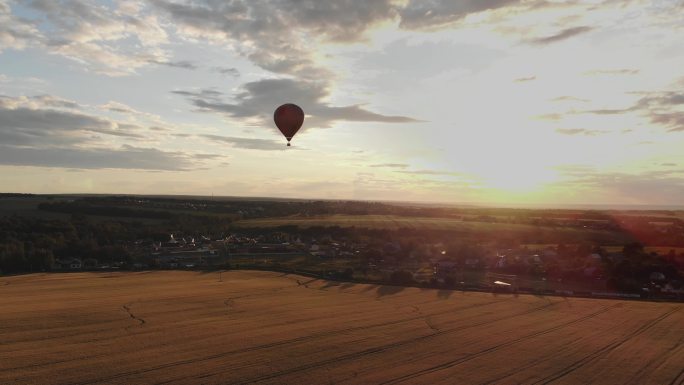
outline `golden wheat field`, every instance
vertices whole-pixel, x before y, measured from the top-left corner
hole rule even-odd
[[[684,315],[683,304],[508,295],[330,282],[300,276],[266,272],[241,271],[207,272],[161,272],[42,274],[0,278],[0,384],[28,383],[37,384],[245,384],[249,383],[280,384],[549,384],[605,383],[610,384],[684,384]]]

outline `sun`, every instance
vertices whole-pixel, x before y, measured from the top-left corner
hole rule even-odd
[[[558,180],[558,174],[555,170],[543,167],[533,167],[530,165],[525,166],[519,165],[515,167],[509,167],[493,168],[485,170],[481,170],[479,174],[483,184],[491,188],[502,192],[521,193],[533,193],[540,192],[549,185]]]

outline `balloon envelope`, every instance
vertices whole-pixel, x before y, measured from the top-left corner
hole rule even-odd
[[[294,104],[288,103],[280,106],[274,111],[274,122],[278,128],[288,141],[288,145],[289,147],[291,138],[295,135],[302,125],[304,120],[304,112],[300,107]]]

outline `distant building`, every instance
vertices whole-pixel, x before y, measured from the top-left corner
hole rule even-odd
[[[58,270],[80,270],[82,267],[82,261],[77,258],[70,258],[66,259],[56,259],[53,265],[53,269]]]
[[[474,258],[467,258],[465,261],[465,265],[468,267],[473,268],[477,267],[480,263],[480,259],[478,258],[472,257]]]

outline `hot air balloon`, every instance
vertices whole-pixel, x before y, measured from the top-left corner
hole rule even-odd
[[[280,105],[274,112],[274,122],[278,128],[288,141],[287,146],[290,146],[290,141],[300,128],[302,126],[304,119],[304,111],[298,106],[291,103]]]

